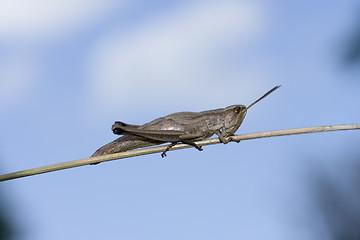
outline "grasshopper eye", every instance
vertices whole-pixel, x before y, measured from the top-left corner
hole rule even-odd
[[[241,108],[239,107],[235,107],[234,110],[235,113],[240,113],[241,112]]]

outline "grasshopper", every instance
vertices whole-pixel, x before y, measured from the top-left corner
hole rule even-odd
[[[242,123],[246,115],[248,109],[281,86],[275,86],[261,97],[247,107],[243,105],[232,105],[225,108],[218,109],[199,112],[180,112],[171,114],[154,120],[143,125],[135,125],[127,124],[123,122],[117,121],[112,125],[112,130],[114,134],[123,136],[97,150],[92,157],[134,149],[153,145],[157,145],[168,142],[171,143],[160,156],[166,157],[166,152],[178,143],[182,143],[190,145],[201,151],[203,149],[194,142],[200,140],[208,138],[216,134],[222,143],[226,144],[231,141],[236,141],[231,137],[236,132]]]

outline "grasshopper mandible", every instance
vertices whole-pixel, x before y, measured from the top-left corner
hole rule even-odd
[[[202,151],[201,146],[196,145],[195,141],[208,138],[215,134],[219,137],[220,141],[225,144],[235,140],[231,137],[236,132],[242,123],[246,115],[248,109],[281,86],[275,86],[261,97],[247,107],[243,105],[234,105],[224,108],[199,112],[180,112],[171,114],[154,120],[143,125],[132,125],[117,121],[113,124],[112,129],[113,133],[119,135],[123,136],[97,150],[92,156],[97,156],[124,151],[169,142],[171,143],[161,155],[162,157],[166,157],[166,152],[179,143],[184,143],[193,146],[200,151]]]

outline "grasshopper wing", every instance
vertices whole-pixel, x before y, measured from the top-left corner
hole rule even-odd
[[[115,122],[115,123],[112,127],[112,129],[115,134],[124,135],[133,135],[142,137],[147,138],[153,140],[165,142],[174,142],[181,141],[182,137],[185,135],[185,131],[171,130],[157,130],[139,129],[137,125],[129,125],[125,123],[121,122]]]
[[[128,128],[135,129],[141,126],[137,125],[132,125],[117,121],[118,122],[116,122],[112,125],[112,129],[113,133],[119,135],[123,135],[122,131],[123,133],[122,127],[126,127]]]

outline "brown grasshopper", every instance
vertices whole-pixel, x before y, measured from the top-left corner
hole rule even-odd
[[[160,156],[166,157],[166,152],[179,143],[184,143],[193,146],[200,151],[202,151],[201,147],[194,143],[194,141],[205,139],[210,137],[216,133],[222,143],[226,144],[231,141],[236,141],[231,137],[236,132],[242,123],[246,115],[248,109],[281,86],[275,86],[261,97],[247,107],[243,105],[234,105],[224,108],[199,112],[180,112],[171,114],[154,120],[143,125],[132,125],[117,121],[113,124],[112,129],[113,133],[119,135],[123,136],[97,150],[91,157],[134,149],[153,145],[157,145],[168,142],[171,143]]]

